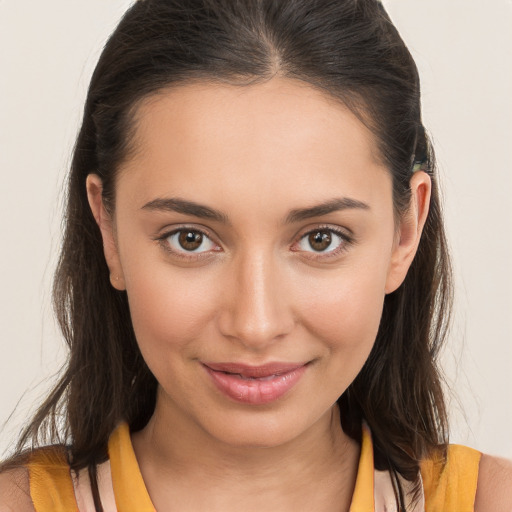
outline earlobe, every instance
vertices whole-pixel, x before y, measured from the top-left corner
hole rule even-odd
[[[431,188],[431,180],[429,175],[422,171],[417,171],[411,178],[410,182],[411,196],[409,209],[401,218],[386,281],[385,293],[388,294],[393,292],[401,285],[404,280],[417,251],[423,230],[428,214],[430,202]]]
[[[104,255],[110,272],[110,281],[113,287],[120,291],[125,289],[125,282],[114,234],[113,223],[111,217],[105,208],[102,196],[103,185],[100,177],[94,173],[87,176],[86,185],[88,200],[94,218],[100,229],[103,242]]]

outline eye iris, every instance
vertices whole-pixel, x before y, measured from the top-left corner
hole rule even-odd
[[[325,231],[318,231],[309,235],[309,242],[311,247],[316,251],[323,251],[329,247],[332,241],[332,237],[330,232]]]
[[[188,231],[182,231],[179,235],[179,243],[182,248],[186,250],[191,251],[198,249],[201,245],[203,241],[203,236],[201,233]]]

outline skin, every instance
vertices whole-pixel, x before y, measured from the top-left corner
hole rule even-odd
[[[122,166],[117,180],[115,213],[111,217],[101,203],[102,180],[91,174],[86,182],[91,208],[101,230],[113,287],[127,291],[134,327],[143,356],[160,384],[155,414],[145,429],[133,436],[134,449],[152,501],[159,512],[172,510],[211,511],[309,510],[338,512],[350,508],[360,448],[341,431],[336,401],[359,372],[374,343],[385,295],[400,286],[415,254],[428,209],[431,182],[425,172],[412,175],[410,210],[398,221],[394,218],[390,175],[380,161],[372,135],[344,106],[306,84],[275,78],[267,83],[245,87],[198,84],[171,89],[144,101],[136,115],[136,150]],[[308,363],[304,375],[286,395],[271,403],[260,405],[238,403],[217,390],[204,370],[203,361],[261,364],[273,361]],[[475,507],[478,512],[510,510],[512,469],[511,463],[483,455]],[[25,470],[0,475],[0,496],[10,496],[0,510],[32,511]],[[229,222],[146,206],[170,197],[193,201],[223,213]],[[287,223],[290,212],[328,202],[336,198],[351,198],[367,207],[351,207]],[[199,255],[187,253],[169,233],[181,227],[208,233]],[[308,232],[338,230],[327,250],[313,250]]]
[[[133,323],[142,354],[160,384],[156,412],[148,426],[133,438],[136,453],[155,506],[162,511],[171,500],[190,510],[216,510],[276,508],[283,511],[301,508],[314,496],[313,509],[339,511],[341,502],[348,509],[355,479],[359,448],[341,431],[336,401],[361,369],[373,345],[380,320],[384,297],[400,285],[414,256],[428,208],[430,181],[425,173],[417,173],[412,180],[413,197],[410,211],[396,227],[390,175],[379,159],[371,133],[349,110],[320,92],[301,83],[278,79],[246,88],[195,84],[169,90],[144,102],[138,110],[135,147],[139,149],[121,167],[116,186],[116,210],[111,219],[101,204],[101,180],[92,175],[87,182],[91,205],[104,237],[105,253],[114,287],[127,291]],[[237,403],[218,391],[200,363],[207,361],[259,365],[274,361],[308,363],[304,376],[285,396],[271,403],[259,406]],[[193,201],[222,213],[228,222],[147,206],[169,197]],[[200,257],[186,252],[169,233],[184,227],[203,231],[210,236]],[[291,211],[330,202],[346,197],[359,205],[287,223]],[[330,229],[333,242],[326,252],[315,251],[308,242],[308,232]]]

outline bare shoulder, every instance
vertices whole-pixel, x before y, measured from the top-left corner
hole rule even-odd
[[[512,461],[501,458],[483,454],[480,463],[479,473],[475,505],[475,512],[512,512]]]
[[[24,468],[20,468],[10,470],[0,473],[0,512],[36,512],[30,497],[28,471]]]

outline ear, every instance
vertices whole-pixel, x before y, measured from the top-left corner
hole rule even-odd
[[[386,294],[392,293],[401,285],[404,280],[416,253],[420,240],[424,225],[428,215],[431,192],[431,180],[428,174],[423,171],[417,171],[412,176],[410,182],[411,195],[409,209],[401,218],[392,255],[387,277],[385,290]]]
[[[116,242],[115,237],[113,222],[104,205],[102,197],[102,191],[103,187],[101,179],[98,175],[94,174],[87,175],[86,186],[88,199],[91,210],[96,221],[100,229],[103,242],[104,254],[110,273],[110,281],[113,287],[120,291],[125,289],[125,282]]]

